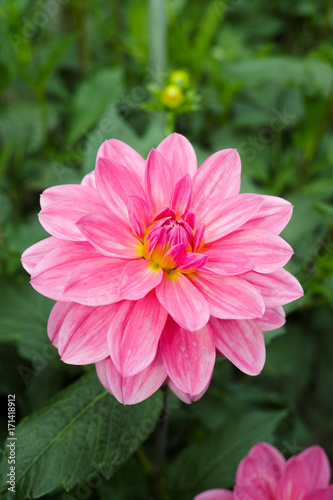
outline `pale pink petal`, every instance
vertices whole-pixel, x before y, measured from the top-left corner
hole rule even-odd
[[[167,378],[167,383],[169,387],[176,396],[182,401],[187,404],[191,404],[191,403],[199,400],[207,390],[210,384],[210,379],[209,381],[205,387],[199,394],[195,395],[183,392],[176,386],[170,378]]]
[[[234,500],[234,497],[233,492],[223,489],[211,489],[213,490],[208,490],[196,496],[193,500]]]
[[[191,280],[207,301],[209,303],[210,313],[217,318],[226,319],[248,319],[260,317],[264,314],[264,303],[260,294],[255,288],[243,279],[236,277],[225,277],[204,275],[198,272],[198,274],[191,276]]]
[[[205,389],[211,378],[215,361],[215,348],[211,329],[208,325],[197,331],[189,331],[182,328],[169,317],[166,324],[160,340],[161,353],[168,375],[174,384],[183,392],[192,396],[197,395]]]
[[[54,346],[58,347],[59,341],[59,333],[61,329],[62,324],[64,321],[69,311],[74,305],[72,302],[63,302],[57,301],[52,309],[48,320],[47,329],[48,334],[49,338]]]
[[[293,207],[290,202],[281,198],[275,196],[261,195],[263,199],[263,203],[254,217],[249,220],[244,224],[244,228],[249,229],[261,229],[278,234],[283,230],[288,223],[292,215]]]
[[[171,200],[171,207],[175,212],[177,217],[185,217],[189,210],[191,202],[191,194],[192,192],[191,179],[188,173],[187,175],[180,179],[175,186],[173,192]]]
[[[96,189],[96,184],[95,171],[93,171],[88,174],[84,176],[81,182],[81,184],[92,188]]]
[[[196,215],[197,222],[203,222],[206,226],[204,238],[206,243],[208,243],[216,241],[241,227],[246,221],[258,211],[262,203],[262,199],[259,195],[253,194],[241,194],[234,197],[226,199],[214,204],[206,213],[200,210]]]
[[[96,363],[96,370],[102,384],[121,404],[135,404],[141,402],[149,397],[160,388],[166,378],[166,371],[159,353],[157,353],[155,359],[146,369],[135,375],[128,377],[123,377],[115,366],[110,357]]]
[[[76,222],[85,215],[91,212],[96,212],[107,213],[108,210],[98,193],[96,189],[82,185],[62,185],[46,189],[41,196],[41,203],[42,209],[39,214],[39,220],[44,229],[54,236],[63,239],[81,241],[85,239],[76,226]]]
[[[180,273],[174,272],[171,277],[166,276],[155,290],[157,298],[176,322],[181,326],[191,331],[199,330],[208,322],[210,314],[208,303],[203,296],[190,281],[189,279]]]
[[[71,300],[78,303],[91,306],[97,306],[109,304],[116,302],[120,300],[119,289],[119,283],[122,272],[126,264],[126,261],[103,256],[99,254],[96,258],[85,259],[81,264],[77,265],[69,275],[63,293],[63,300]]]
[[[317,489],[326,487],[329,485],[331,473],[329,461],[325,452],[321,447],[317,446],[312,446],[299,454],[298,457],[300,459],[305,463],[308,469],[308,473],[310,477],[310,489]]]
[[[114,304],[106,306],[94,307],[84,306],[76,303],[72,303],[72,307],[69,308],[66,315],[58,325],[57,329],[53,331],[53,335],[57,340],[57,347],[61,358],[65,363],[78,365],[94,363],[103,359],[108,356],[107,334],[111,318],[118,306]]]
[[[97,189],[110,211],[128,222],[128,212],[127,205],[128,197],[132,195],[145,199],[145,194],[138,175],[129,169],[112,160],[101,157],[97,160],[96,173],[96,183]]]
[[[131,376],[141,371],[149,365],[153,360],[156,354],[158,343],[167,318],[167,313],[157,300],[154,292],[150,292],[147,296],[140,300],[136,301],[122,301],[119,305],[116,313],[111,319],[108,337],[109,353],[118,371],[124,376]]]
[[[160,283],[163,277],[163,271],[161,267],[156,268],[152,262],[142,259],[136,260],[127,263],[123,270],[119,285],[119,292],[122,299],[135,300],[141,299],[143,297]]]
[[[208,257],[208,261],[205,265],[205,270],[209,270],[217,274],[227,276],[242,275],[252,270],[254,266],[251,262],[249,258],[243,254],[239,252],[227,250],[219,249],[212,249],[207,252]]]
[[[279,270],[268,274],[262,274],[255,272],[250,272],[243,276],[243,278],[257,288],[264,300],[266,307],[274,307],[286,304],[295,300],[303,296],[303,291],[301,286],[294,276],[284,269]]]
[[[223,199],[235,196],[239,193],[240,185],[241,163],[239,155],[235,149],[226,149],[215,153],[208,158],[200,167],[193,178],[193,184],[192,211],[200,212],[202,209],[205,213],[207,208],[212,206],[216,202]]]
[[[147,228],[150,225],[152,216],[150,209],[146,201],[139,197],[135,196],[131,196],[128,198],[127,205],[129,218],[132,229],[135,234],[142,239]]]
[[[84,237],[99,251],[104,255],[112,257],[127,259],[132,259],[139,258],[139,248],[142,246],[139,240],[133,233],[129,227],[119,218],[111,214],[91,213],[83,217],[77,222],[77,226]]]
[[[262,331],[270,331],[282,327],[285,323],[286,320],[284,311],[281,305],[273,308],[266,308],[264,314],[261,318],[255,319],[258,325]]]
[[[197,161],[195,152],[190,142],[183,136],[177,133],[173,133],[164,139],[157,148],[157,151],[162,154],[170,166],[172,183],[173,186],[183,177],[188,173],[192,179],[197,170]]]
[[[54,300],[67,300],[63,297],[63,293],[68,277],[77,265],[84,263],[89,259],[98,258],[99,254],[88,242],[69,242],[65,245],[60,246],[47,254],[34,269],[31,275],[31,285],[40,293]]]
[[[208,258],[206,254],[201,253],[201,254],[189,252],[186,252],[182,257],[177,268],[180,271],[185,274],[192,273],[206,264]]]
[[[275,493],[277,484],[285,466],[286,461],[280,452],[274,447],[267,443],[259,443],[251,448],[249,453],[240,463],[237,470],[236,479],[236,483],[238,486],[254,488],[257,491],[258,495],[264,494],[266,498],[275,498]]]
[[[138,175],[142,183],[143,182],[145,169],[145,162],[143,158],[135,150],[125,143],[119,140],[114,139],[110,139],[105,141],[100,147],[97,154],[97,162],[99,158],[105,158],[112,161],[124,166],[130,170],[134,175]]]
[[[238,368],[245,373],[249,375],[257,375],[261,372],[265,362],[265,344],[263,335],[261,330],[257,325],[255,320],[223,320],[211,317],[210,321],[210,325],[213,331],[215,344],[218,350]]]
[[[293,457],[288,460],[277,486],[276,493],[276,500],[303,500],[304,497],[309,491],[311,481],[306,464],[298,457]]]
[[[254,265],[254,270],[263,273],[271,273],[282,267],[288,262],[292,255],[293,251],[289,244],[277,235],[263,230],[245,229],[241,229],[209,245],[209,248],[221,249],[240,252],[244,254],[251,260]]]
[[[170,173],[170,167],[163,156],[156,150],[152,149],[149,154],[146,163],[145,188],[149,205],[153,215],[155,215],[165,208],[169,206],[172,193],[172,187]]]
[[[58,238],[52,236],[40,241],[33,245],[23,252],[21,259],[22,265],[26,271],[30,274],[32,273],[34,269],[47,254],[54,249],[63,245],[67,245],[67,240],[62,240]]]

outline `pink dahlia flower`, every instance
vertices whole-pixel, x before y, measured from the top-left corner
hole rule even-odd
[[[292,248],[278,235],[290,219],[293,207],[286,201],[276,197],[251,194],[239,194],[241,165],[237,151],[230,149],[220,151],[207,158],[198,171],[195,152],[188,140],[181,135],[171,134],[145,160],[129,146],[117,140],[109,140],[103,143],[98,152],[95,171],[84,177],[81,185],[62,185],[46,189],[41,197],[40,223],[52,236],[30,247],[22,256],[23,267],[31,274],[31,284],[40,293],[57,301],[49,317],[48,334],[64,362],[72,364],[96,363],[97,373],[103,385],[122,403],[134,404],[150,396],[166,380],[173,391],[187,403],[198,399],[208,387],[214,367],[216,352],[225,356],[241,370],[250,375],[259,374],[265,362],[265,345],[262,331],[277,328],[285,322],[282,305],[302,296],[302,290],[296,279],[282,268],[293,254]]]
[[[333,500],[333,485],[329,487],[330,477],[330,467],[328,459],[323,449],[318,446],[311,447],[286,461],[280,452],[275,448],[267,443],[259,443],[252,448],[249,453],[239,464],[236,476],[236,485],[233,492],[223,489],[208,490],[196,496],[194,500]]]

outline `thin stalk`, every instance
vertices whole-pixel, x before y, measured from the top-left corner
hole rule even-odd
[[[164,463],[167,443],[168,427],[168,388],[167,386],[163,388],[163,395],[164,399],[162,412],[156,428],[156,433],[155,456],[154,465],[151,473],[153,489],[158,498],[162,500],[171,500],[167,491],[166,481],[162,474]]]
[[[166,6],[166,0],[149,0],[148,4],[149,8],[149,42],[150,62],[151,68],[155,74],[162,76],[167,72],[167,48],[166,41],[167,29]],[[158,122],[164,133],[166,125],[166,118],[165,113],[160,113],[158,116]]]

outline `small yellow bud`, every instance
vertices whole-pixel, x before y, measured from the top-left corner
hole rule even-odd
[[[161,94],[161,100],[163,104],[169,108],[176,108],[180,106],[183,102],[184,100],[184,96],[183,92],[178,86],[174,84],[171,84],[166,86],[163,90]]]
[[[174,84],[183,89],[189,88],[188,87],[190,83],[190,78],[188,73],[184,70],[176,70],[171,72],[169,76],[170,82]]]

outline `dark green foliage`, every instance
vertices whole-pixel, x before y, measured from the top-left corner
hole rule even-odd
[[[0,4],[0,258],[2,275],[0,285],[0,400],[6,409],[8,394],[16,393],[17,453],[17,493],[7,498],[80,499],[105,500],[190,499],[201,490],[216,487],[232,487],[237,464],[255,442],[266,440],[276,445],[288,457],[307,446],[320,443],[333,459],[333,336],[333,239],[333,124],[333,20],[330,2],[305,0],[242,1],[234,0],[167,0],[169,69],[185,69],[201,99],[201,110],[176,117],[176,130],[187,136],[196,147],[199,164],[211,153],[224,148],[237,147],[242,159],[242,192],[256,192],[286,197],[294,206],[294,215],[283,235],[296,252],[287,268],[299,278],[306,296],[287,307],[288,319],[285,328],[267,334],[267,360],[261,376],[253,378],[243,375],[226,360],[218,359],[211,387],[200,401],[188,407],[169,396],[169,426],[165,460],[158,478],[154,472],[155,440],[154,428],[162,408],[160,393],[136,407],[122,407],[103,389],[92,368],[64,365],[47,337],[46,324],[53,303],[33,290],[19,260],[24,249],[46,236],[37,219],[40,192],[51,185],[80,182],[83,175],[93,170],[98,146],[110,136],[125,141],[145,156],[166,135],[161,116],[143,111],[152,84],[159,88],[168,77],[150,62],[148,2],[138,0],[106,2],[3,0]],[[3,454],[0,498],[5,498],[7,462]],[[0,418],[0,438],[6,444],[7,422],[5,411]]]

